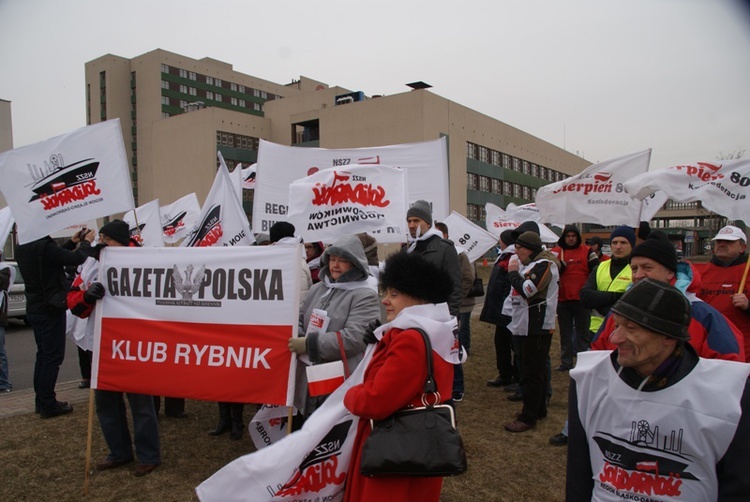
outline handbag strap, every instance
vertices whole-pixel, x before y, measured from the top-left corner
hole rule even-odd
[[[430,393],[438,395],[433,370],[432,345],[426,332],[420,328],[412,328],[421,334],[425,344],[426,349],[427,377],[424,387],[424,394],[429,394]],[[423,396],[423,402],[425,402],[424,395]],[[439,403],[435,402],[433,405]]]
[[[345,351],[342,336],[339,330],[336,333],[338,345],[339,345],[342,360],[345,374],[345,378],[349,378],[351,373],[349,367],[348,362]]]

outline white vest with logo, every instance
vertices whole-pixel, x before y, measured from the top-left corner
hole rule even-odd
[[[750,365],[734,362],[701,358],[695,368],[680,381],[662,390],[645,392],[634,389],[621,380],[611,362],[609,350],[579,353],[576,368],[569,373],[577,385],[578,411],[588,442],[594,482],[592,501],[648,500],[663,501],[673,500],[703,502],[717,499],[718,489],[716,466],[726,452],[735,434],[741,414],[740,401],[750,369]]]

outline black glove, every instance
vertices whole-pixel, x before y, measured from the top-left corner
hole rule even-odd
[[[364,334],[363,341],[367,344],[374,344],[378,342],[378,341],[374,334],[374,330],[379,327],[381,323],[379,319],[377,319],[370,322],[367,327]]]
[[[84,294],[84,301],[87,303],[92,304],[103,297],[105,294],[105,290],[103,285],[98,282],[93,282],[89,287]]]

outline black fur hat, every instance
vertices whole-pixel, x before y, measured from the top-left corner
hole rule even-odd
[[[391,288],[418,299],[424,300],[429,303],[438,303],[447,302],[453,290],[453,283],[449,274],[444,270],[437,267],[418,254],[401,252],[392,255],[386,260],[384,269],[380,275],[380,287],[384,290]]]

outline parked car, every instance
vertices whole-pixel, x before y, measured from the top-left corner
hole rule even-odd
[[[8,297],[9,301],[8,306],[8,318],[19,318],[26,322],[26,309],[25,286],[24,280],[16,262],[7,262],[15,268],[15,279],[14,284],[10,287]]]

